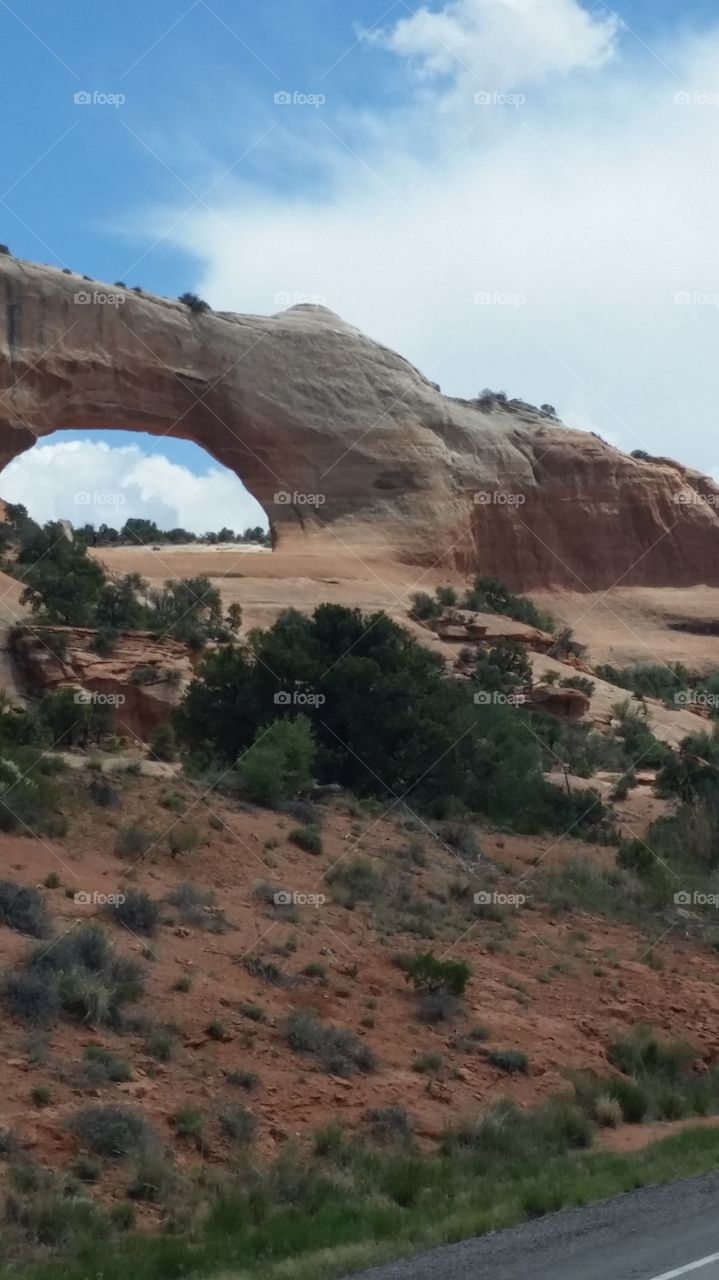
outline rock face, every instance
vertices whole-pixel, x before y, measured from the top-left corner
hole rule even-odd
[[[515,588],[564,587],[586,591],[633,584],[666,586],[719,582],[719,491],[711,481],[668,460],[636,460],[521,403],[481,405],[447,398],[408,362],[321,307],[296,307],[273,317],[193,312],[182,303],[111,287],[4,256],[0,258],[0,466],[58,428],[125,428],[192,439],[238,475],[268,513],[275,544],[287,549],[350,549],[362,557],[386,557],[419,565],[496,575]]]
[[[149,739],[157,726],[164,722],[180,701],[194,671],[186,645],[167,637],[159,639],[148,632],[126,632],[118,638],[111,656],[102,658],[90,647],[98,634],[94,629],[56,626],[46,627],[33,625],[15,627],[10,634],[10,648],[18,674],[28,692],[36,695],[70,686],[98,699],[112,709],[114,730],[132,742]]]

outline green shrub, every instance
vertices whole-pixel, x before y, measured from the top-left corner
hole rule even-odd
[[[471,975],[471,968],[466,962],[454,961],[443,961],[429,951],[416,955],[411,961],[406,972],[406,980],[412,982],[418,991],[425,992],[447,991],[454,996],[461,996]]]
[[[225,1135],[234,1141],[245,1145],[251,1143],[255,1135],[256,1129],[256,1120],[252,1112],[246,1108],[238,1107],[224,1108],[220,1115],[220,1121],[222,1129]]]
[[[158,903],[152,899],[143,891],[127,890],[117,896],[117,900],[114,905],[108,908],[108,915],[114,920],[127,928],[130,932],[150,936],[155,934],[160,917],[160,908]]]
[[[33,887],[24,886],[3,879],[0,883],[0,925],[4,925],[26,935],[37,938],[45,937],[50,931],[49,921],[41,894]]]
[[[285,1038],[292,1050],[315,1057],[324,1070],[331,1074],[349,1076],[359,1072],[365,1073],[372,1072],[376,1066],[376,1059],[371,1049],[349,1030],[322,1023],[310,1012],[293,1012],[286,1020],[284,1027]]]
[[[153,833],[136,823],[132,823],[119,829],[115,840],[114,852],[118,855],[124,857],[140,858],[145,856],[157,841]]]
[[[159,1027],[150,1029],[147,1033],[144,1040],[144,1050],[150,1056],[161,1062],[168,1062],[171,1058],[174,1050],[175,1038],[171,1030]]]
[[[171,1116],[171,1122],[178,1137],[198,1139],[201,1137],[203,1126],[203,1117],[201,1111],[186,1103]]]
[[[510,1049],[506,1050],[490,1050],[487,1054],[487,1061],[493,1066],[509,1074],[528,1074],[529,1066],[526,1054],[519,1050]]]
[[[48,1026],[54,1022],[61,1010],[61,999],[56,986],[48,982],[41,974],[34,972],[17,971],[6,974],[3,984],[3,996],[9,1012],[34,1026]]]
[[[36,1107],[43,1108],[49,1105],[52,1100],[52,1091],[48,1085],[35,1085],[31,1091],[31,1100]]]
[[[149,751],[154,758],[161,761],[172,762],[177,758],[177,744],[174,730],[168,721],[157,726],[152,735],[149,742]]]
[[[99,1084],[107,1082],[122,1083],[129,1081],[132,1077],[131,1067],[127,1061],[119,1057],[109,1049],[99,1045],[88,1045],[84,1048],[82,1068],[87,1079],[94,1084]]]
[[[55,941],[52,946],[38,949],[29,957],[26,974],[16,974],[9,995],[6,985],[6,995],[17,1007],[25,997],[36,1021],[38,1008],[37,987],[33,988],[24,982],[25,977],[44,982],[47,994],[41,1007],[47,1020],[48,1011],[60,1008],[71,1016],[90,1022],[118,1025],[123,1004],[138,997],[142,989],[140,971],[135,963],[123,957],[116,956],[109,938],[99,926],[89,924],[75,928]]]
[[[331,887],[334,900],[351,909],[359,902],[375,902],[383,895],[386,885],[385,878],[368,858],[344,858],[329,870],[325,878]]]
[[[289,839],[303,851],[316,855],[322,853],[322,837],[320,832],[316,827],[310,826],[306,826],[293,829],[289,834]]]
[[[293,719],[277,720],[268,728],[260,728],[253,744],[239,761],[238,770],[246,796],[252,802],[270,808],[276,808],[309,788],[312,780],[312,769],[315,757],[315,746],[311,723],[305,715]]]
[[[80,1110],[71,1118],[69,1128],[83,1146],[96,1155],[116,1159],[140,1153],[149,1148],[155,1140],[152,1131],[141,1113],[129,1107],[116,1104],[101,1104]]]
[[[386,1107],[369,1109],[364,1114],[364,1122],[374,1138],[380,1142],[407,1142],[414,1136],[414,1122],[409,1112],[399,1104]]]

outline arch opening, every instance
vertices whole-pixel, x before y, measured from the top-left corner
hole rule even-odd
[[[194,546],[225,544],[253,550],[266,549],[270,540],[268,515],[234,470],[222,464],[209,451],[188,437],[158,437],[147,432],[121,429],[60,429],[39,437],[35,443],[15,456],[0,473],[0,494],[4,501],[25,506],[30,516],[41,525],[50,520],[66,520],[95,546],[164,544]]]

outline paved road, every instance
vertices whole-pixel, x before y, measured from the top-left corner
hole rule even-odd
[[[582,1209],[564,1211],[496,1234],[437,1249],[414,1258],[355,1275],[352,1280],[680,1280],[719,1280],[719,1171],[659,1187],[644,1188]]]

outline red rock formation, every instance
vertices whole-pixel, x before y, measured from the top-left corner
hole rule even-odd
[[[570,429],[523,404],[471,403],[445,397],[410,364],[322,307],[296,307],[272,317],[193,313],[182,303],[113,288],[4,256],[0,258],[0,467],[56,428],[126,428],[190,438],[239,475],[268,513],[276,546],[301,549],[313,544],[412,563],[496,575],[515,588],[563,587],[586,591],[633,584],[664,586],[719,583],[719,490],[710,480],[664,460],[633,459],[593,435]]]
[[[165,721],[180,700],[193,671],[188,649],[184,644],[166,637],[159,639],[150,633],[140,631],[125,633],[119,637],[111,656],[105,658],[92,651],[91,644],[97,634],[93,629],[38,625],[16,627],[10,634],[11,651],[23,682],[29,693],[40,695],[44,692],[70,687],[99,696],[112,708],[115,732],[131,739],[147,740],[157,726]],[[52,637],[61,637],[60,646]]]

